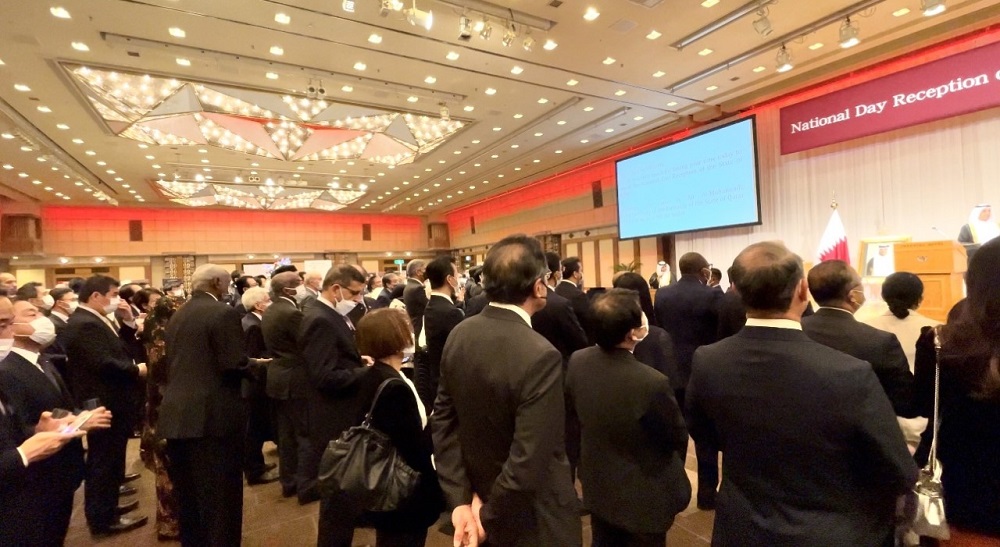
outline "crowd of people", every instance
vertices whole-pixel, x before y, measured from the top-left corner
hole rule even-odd
[[[860,323],[853,315],[866,303],[860,275],[844,261],[824,261],[805,273],[801,259],[778,242],[755,243],[741,252],[729,269],[729,290],[720,288],[722,273],[696,252],[680,256],[676,278],[664,261],[649,279],[631,271],[617,274],[610,289],[584,292],[582,260],[544,252],[535,238],[511,235],[491,247],[483,265],[462,273],[451,256],[412,260],[401,273],[368,273],[359,265],[340,264],[321,274],[283,266],[262,279],[207,264],[196,269],[187,287],[176,284],[160,290],[99,275],[50,289],[0,273],[0,525],[0,545],[60,545],[67,531],[74,492],[83,481],[86,519],[94,535],[117,534],[146,524],[133,502],[122,502],[128,437],[141,433],[142,459],[156,475],[158,536],[192,546],[241,544],[243,485],[279,483],[281,495],[304,505],[319,501],[318,546],[350,546],[355,527],[375,527],[378,546],[420,546],[442,513],[449,515],[456,545],[581,546],[581,512],[589,513],[594,546],[662,546],[674,519],[694,499],[699,510],[715,510],[713,546],[892,546],[935,428],[953,545],[996,545],[1000,540],[1000,271],[1000,239],[982,246],[969,264],[967,298],[954,308],[942,330],[939,360],[931,320],[918,313],[924,289],[919,277],[901,271],[886,278],[882,291],[889,311]],[[327,446],[366,419],[420,478],[415,491],[391,511],[375,511],[344,492],[320,487],[320,470]],[[698,484],[692,485],[684,469],[690,434],[695,446]],[[941,362],[939,424],[927,423],[932,413],[937,362]],[[267,440],[278,444],[277,469],[261,452]]]

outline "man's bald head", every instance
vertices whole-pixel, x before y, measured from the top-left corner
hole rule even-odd
[[[229,271],[222,267],[214,264],[205,264],[197,268],[193,273],[191,281],[193,291],[203,291],[212,294],[218,298],[227,292],[231,281],[231,276]]]
[[[0,295],[0,338],[10,338],[13,336],[12,329],[12,325],[14,317],[12,301],[8,297]]]
[[[275,298],[283,296],[292,296],[285,293],[285,289],[295,290],[302,282],[300,276],[295,272],[288,271],[288,272],[279,273],[271,278],[270,287]],[[306,277],[308,280],[308,275]]]
[[[838,260],[831,260],[819,264],[810,270],[808,277],[808,285],[813,297],[820,306],[840,307],[851,298],[850,293],[861,286],[861,279],[858,273],[846,262]]]
[[[682,275],[701,274],[703,270],[709,269],[710,265],[708,261],[699,253],[695,252],[690,252],[682,255],[678,262],[678,267]]]
[[[780,314],[792,312],[800,316],[805,307],[805,291],[803,266],[801,258],[785,247],[783,243],[774,241],[753,244],[744,249],[736,258],[731,269],[732,274],[738,281],[739,293],[748,312],[766,314]],[[802,309],[793,309],[800,305]]]

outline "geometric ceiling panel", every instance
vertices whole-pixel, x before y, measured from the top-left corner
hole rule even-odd
[[[263,182],[256,182],[252,184],[242,182],[205,182],[205,175],[195,174],[196,180],[185,180],[178,172],[173,180],[158,180],[152,181],[154,185],[164,197],[176,203],[193,206],[217,205],[250,209],[276,210],[307,209],[336,211],[366,195],[367,185],[361,184],[359,189],[317,188],[315,178],[312,187],[300,187],[294,182],[286,182],[284,178],[279,177],[276,183],[270,176]],[[328,183],[335,187],[337,183]]]
[[[78,64],[64,63],[64,67],[87,97],[90,104],[113,132],[122,137],[158,145],[185,145],[204,144],[232,151],[287,161],[330,161],[364,159],[381,164],[398,165],[409,163],[443,143],[465,126],[461,121],[399,111],[393,111],[305,97],[105,69],[89,68]],[[132,122],[129,128],[115,122]],[[250,206],[254,204],[233,203],[237,206]]]

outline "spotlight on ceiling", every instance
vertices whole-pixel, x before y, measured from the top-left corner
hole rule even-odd
[[[927,17],[938,15],[946,10],[946,4],[945,0],[921,0],[921,7],[924,16],[929,16]]]
[[[433,15],[431,11],[424,11],[417,8],[414,0],[411,8],[403,10],[409,23],[414,26],[419,26],[429,31],[433,24]]]
[[[859,34],[859,27],[850,21],[850,17],[846,18],[839,31],[839,39],[840,47],[845,49],[853,47],[860,43]]]
[[[450,121],[450,111],[445,103],[440,103],[440,116],[443,121]]]
[[[492,33],[492,26],[487,19],[483,19],[483,27],[480,31],[480,37],[484,40],[489,40]]]
[[[502,45],[505,47],[510,47],[513,43],[516,38],[516,32],[514,29],[513,25],[509,25],[505,22],[505,27],[504,34],[502,40]]]
[[[463,15],[460,19],[460,26],[459,39],[464,41],[468,41],[471,37],[472,33],[472,27],[471,20],[467,16]]]
[[[782,73],[790,71],[794,68],[792,57],[786,46],[782,45],[778,52],[776,59],[777,68],[777,72]]]
[[[535,39],[529,35],[525,37],[522,45],[524,50],[528,52],[532,51],[535,45]]]
[[[380,6],[379,15],[382,17],[386,17],[393,11],[401,11],[404,5],[401,0],[380,0]]]
[[[753,27],[758,34],[763,37],[770,35],[773,31],[772,25],[769,19],[767,9],[765,8],[758,11],[757,14],[760,17],[752,22]]]

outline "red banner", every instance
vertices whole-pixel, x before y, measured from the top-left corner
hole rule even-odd
[[[1000,41],[909,69],[781,109],[781,154],[788,154],[936,120],[977,111],[1000,105]]]

